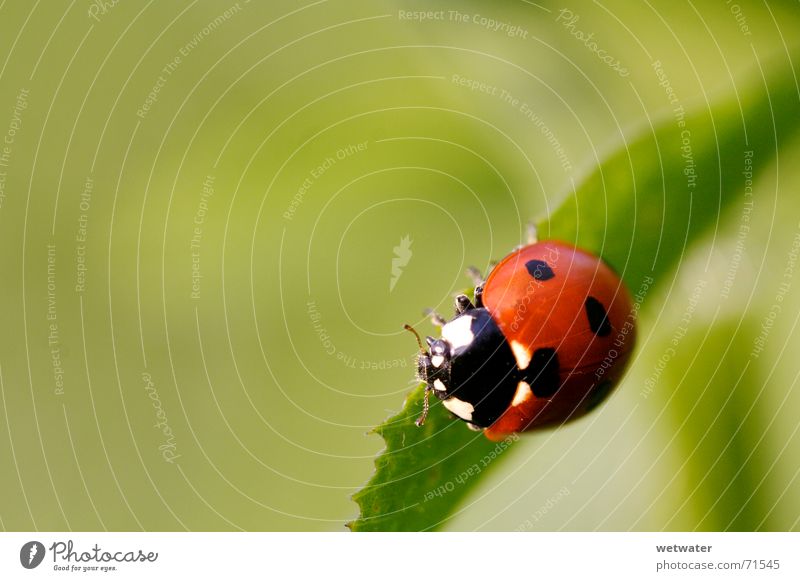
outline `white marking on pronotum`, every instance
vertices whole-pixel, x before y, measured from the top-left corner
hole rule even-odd
[[[474,408],[472,404],[458,399],[454,397],[450,397],[442,402],[445,407],[454,414],[462,419],[469,421],[472,420],[472,415]]]
[[[527,368],[531,360],[531,354],[528,348],[516,340],[511,340],[510,345],[517,362],[519,369],[523,370]]]
[[[514,398],[512,401],[512,406],[517,406],[523,403],[532,396],[532,392],[529,384],[524,381],[520,381],[516,390]]]
[[[440,367],[444,361],[444,357],[441,355],[435,355],[431,358],[431,362],[434,367]]]
[[[451,349],[455,350],[461,347],[469,345],[474,340],[474,335],[471,330],[472,317],[468,315],[462,315],[442,327],[442,337],[450,343]]]
[[[434,382],[434,389],[438,391],[446,391],[446,387],[440,379],[435,379]]]

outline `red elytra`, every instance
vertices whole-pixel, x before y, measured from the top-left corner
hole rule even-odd
[[[513,252],[495,266],[484,285],[482,301],[519,359],[529,358],[540,349],[557,354],[558,383],[548,397],[539,397],[536,381],[527,394],[520,394],[511,405],[485,432],[488,439],[499,440],[509,434],[567,422],[585,415],[607,397],[624,371],[635,342],[635,316],[630,295],[618,275],[599,258],[564,242],[549,240],[529,245]]]

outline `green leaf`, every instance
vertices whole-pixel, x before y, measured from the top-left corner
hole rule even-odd
[[[697,237],[718,225],[726,206],[743,197],[745,157],[752,151],[752,169],[754,176],[772,161],[782,142],[797,129],[800,117],[794,77],[789,69],[769,83],[759,78],[750,92],[740,92],[739,98],[696,108],[678,115],[672,109],[656,128],[650,127],[632,142],[623,143],[619,150],[602,163],[561,205],[551,217],[538,224],[541,237],[570,241],[603,257],[622,276],[634,293],[649,276],[658,284]],[[424,428],[417,428],[413,421],[421,409],[422,388],[417,388],[409,397],[402,411],[374,429],[386,440],[386,447],[376,460],[376,472],[365,488],[353,496],[362,511],[360,517],[348,525],[353,530],[432,530],[441,526],[458,504],[488,470],[497,466],[510,442],[498,445],[467,429],[462,422],[454,421],[437,401]]]
[[[497,464],[518,437],[514,435],[500,442],[491,442],[480,433],[469,430],[463,422],[455,420],[435,397],[425,425],[418,428],[414,422],[421,412],[424,387],[422,384],[410,394],[402,411],[374,429],[386,441],[386,449],[375,459],[376,472],[366,487],[353,496],[361,507],[361,517],[347,525],[354,531],[414,531],[435,529],[441,525],[455,506],[474,485],[482,473]]]

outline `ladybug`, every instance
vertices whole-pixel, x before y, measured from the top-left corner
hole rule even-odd
[[[518,248],[499,262],[484,283],[476,269],[471,270],[476,283],[474,303],[463,293],[455,298],[455,317],[449,321],[429,310],[433,322],[441,327],[441,338],[426,337],[427,350],[413,327],[404,326],[416,335],[419,346],[418,375],[425,384],[423,411],[416,423],[421,427],[428,413],[430,392],[435,394],[449,411],[476,430],[483,430],[492,441],[504,438],[507,434],[562,424],[582,416],[596,407],[610,394],[625,368],[635,341],[635,314],[630,295],[618,275],[598,257],[567,243],[553,240],[537,242],[533,230],[528,244]]]

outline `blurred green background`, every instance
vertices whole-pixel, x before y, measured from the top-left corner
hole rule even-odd
[[[367,481],[383,442],[366,431],[399,408],[414,382],[414,342],[400,327],[407,322],[432,333],[420,310],[428,305],[447,312],[467,265],[484,266],[520,242],[527,220],[550,213],[599,162],[672,112],[653,62],[660,61],[680,104],[689,110],[734,98],[773,69],[797,71],[791,59],[800,20],[796,2],[707,1],[687,3],[475,1],[157,2],[6,2],[0,4],[0,233],[2,339],[0,343],[0,526],[6,530],[340,530],[357,512],[349,496]],[[633,367],[615,396],[591,417],[556,431],[525,436],[502,467],[488,475],[444,528],[451,530],[800,530],[799,334],[800,293],[794,272],[800,243],[800,140],[787,144],[753,182],[752,209],[743,202],[720,214],[704,239],[686,249],[675,272],[648,293]]]

